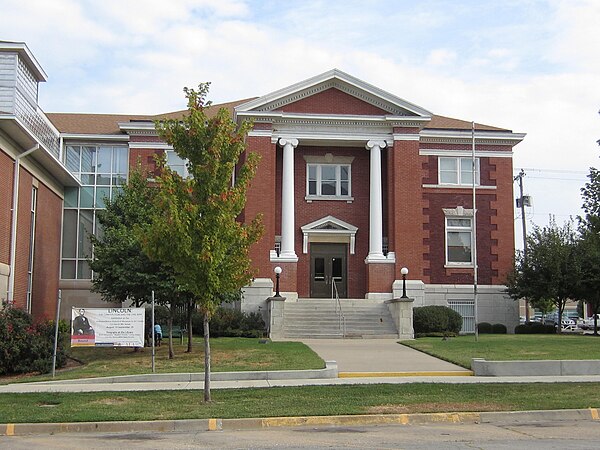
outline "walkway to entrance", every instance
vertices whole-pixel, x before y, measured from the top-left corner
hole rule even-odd
[[[340,374],[349,372],[401,374],[406,373],[456,372],[464,375],[466,369],[428,355],[397,343],[397,339],[303,339],[300,341],[307,345],[325,360],[333,360],[337,362]]]

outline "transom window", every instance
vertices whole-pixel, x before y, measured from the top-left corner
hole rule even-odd
[[[307,197],[341,197],[346,198],[351,196],[351,166],[348,164],[307,164]]]
[[[460,185],[472,185],[473,181],[472,158],[466,157],[439,157],[439,184]],[[475,184],[480,185],[480,168],[479,159],[475,158]]]
[[[446,217],[446,263],[449,265],[471,265],[473,261],[472,248],[472,217]]]

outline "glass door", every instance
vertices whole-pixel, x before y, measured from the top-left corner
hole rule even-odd
[[[313,243],[310,250],[311,256],[311,297],[318,298],[331,298],[334,288],[334,283],[340,298],[347,298],[347,244],[327,244]]]

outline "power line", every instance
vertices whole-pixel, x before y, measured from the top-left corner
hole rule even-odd
[[[581,171],[562,169],[554,169],[534,168],[525,168],[521,169],[513,169],[514,172],[517,173],[521,170],[532,172],[543,172],[558,173],[579,174],[587,175],[590,172],[586,171]]]

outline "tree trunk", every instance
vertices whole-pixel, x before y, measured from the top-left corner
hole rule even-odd
[[[205,312],[203,321],[204,329],[204,349],[205,359],[204,363],[205,367],[204,397],[204,402],[211,402],[210,381],[211,362],[210,347],[209,336],[210,338],[209,327],[209,316],[208,312]]]
[[[562,334],[562,316],[564,308],[564,303],[561,301],[558,305],[557,332],[558,335]]]
[[[173,337],[172,336],[173,321],[174,313],[174,308],[173,304],[169,304],[169,316],[168,320],[169,334],[169,359],[174,359]]]
[[[193,322],[192,319],[194,303],[193,300],[190,299],[188,302],[187,315],[187,327],[188,341],[187,352],[190,353],[192,352],[192,346],[193,348],[192,341],[193,334],[192,325]]]

